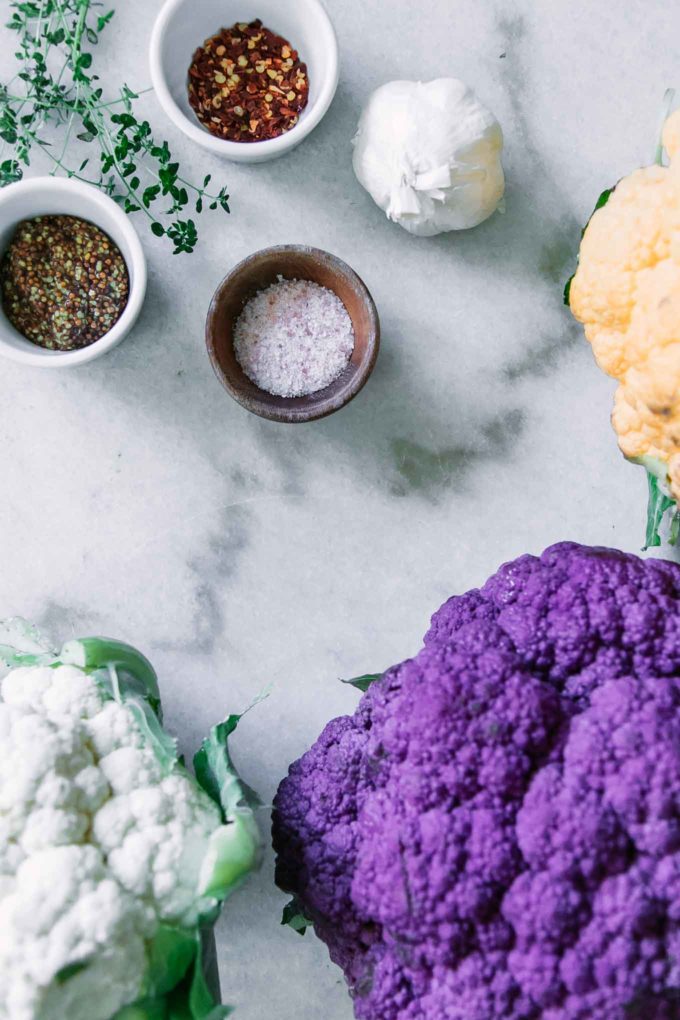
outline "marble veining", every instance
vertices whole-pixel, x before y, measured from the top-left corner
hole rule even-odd
[[[291,156],[259,167],[231,166],[196,150],[166,122],[151,94],[142,107],[189,169],[229,184],[233,214],[204,216],[195,255],[174,257],[139,224],[151,268],[148,298],[135,334],[105,359],[65,373],[41,372],[4,362],[0,376],[0,546],[0,614],[26,614],[59,638],[99,630],[143,647],[159,668],[168,722],[191,752],[211,723],[273,684],[270,698],[247,716],[233,748],[247,779],[269,801],[288,763],[309,745],[329,717],[352,708],[357,695],[337,678],[379,670],[416,650],[431,613],[447,595],[479,583],[502,561],[565,538],[638,550],[643,534],[645,479],[621,460],[607,419],[614,387],[595,367],[588,346],[561,301],[582,227],[600,190],[652,157],[662,92],[678,82],[679,7],[631,0],[623,6],[576,0],[426,0],[416,8],[407,0],[381,4],[328,0],[341,46],[342,74],[337,98],[321,126]],[[288,241],[326,247],[351,263],[367,282],[380,309],[384,340],[374,378],[351,406],[324,422],[289,427],[257,420],[228,399],[213,376],[203,345],[203,318],[216,283],[237,260],[260,247]],[[389,223],[353,179],[349,142],[368,91],[390,78],[456,75],[469,82],[498,117],[506,133],[507,211],[467,233],[419,241]],[[260,875],[229,903],[218,932],[225,999],[237,1005],[239,1020],[349,1020],[353,1012],[340,975],[313,937],[300,938],[278,926],[283,897],[273,888],[270,856]],[[104,81],[147,85],[146,45],[159,1],[118,0],[116,16],[99,54]],[[12,62],[12,38],[2,30],[3,78]]]

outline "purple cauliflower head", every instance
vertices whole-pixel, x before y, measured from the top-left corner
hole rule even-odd
[[[278,885],[294,894],[345,975],[361,1020],[680,1020],[680,566],[566,543],[504,565],[481,589],[450,599],[435,615],[419,655],[387,671],[365,694],[353,716],[332,720],[310,751],[291,767],[276,796],[273,826]]]

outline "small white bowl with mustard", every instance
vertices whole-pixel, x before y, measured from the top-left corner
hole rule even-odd
[[[64,368],[87,363],[105,354],[122,341],[137,320],[145,295],[147,278],[146,261],[137,233],[129,218],[115,202],[93,186],[73,179],[48,176],[26,179],[0,189],[0,355],[37,368]],[[31,239],[35,238],[35,265],[31,265]]]

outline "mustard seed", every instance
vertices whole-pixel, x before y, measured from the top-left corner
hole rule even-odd
[[[48,215],[20,222],[0,265],[0,290],[4,312],[11,324],[25,337],[36,345],[55,350],[72,350],[90,345],[110,330],[124,311],[129,295],[129,277],[123,256],[111,239],[94,224],[69,215]]]

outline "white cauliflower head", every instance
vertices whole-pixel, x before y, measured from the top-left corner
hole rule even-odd
[[[111,700],[90,673],[74,665],[57,664],[13,669],[0,683],[0,1020],[111,1020],[121,1008],[150,993],[148,974],[150,945],[162,924],[191,932],[216,909],[227,890],[214,890],[214,874],[206,876],[206,862],[214,859],[214,847],[226,831],[221,808],[179,763],[162,761],[126,702]]]

